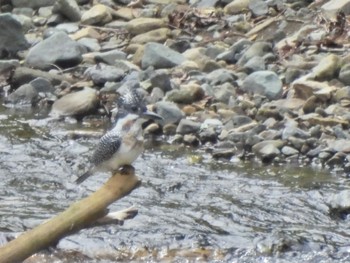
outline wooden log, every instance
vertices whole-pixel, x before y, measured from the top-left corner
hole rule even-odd
[[[21,262],[30,256],[52,245],[57,244],[60,239],[68,235],[87,227],[100,218],[106,215],[107,206],[128,194],[140,184],[139,179],[135,176],[133,168],[113,175],[101,188],[88,197],[73,204],[65,211],[35,228],[24,233],[17,238],[6,244],[0,248],[0,263],[8,263]]]

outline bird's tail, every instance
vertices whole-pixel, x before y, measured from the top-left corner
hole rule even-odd
[[[92,175],[92,172],[90,171],[88,171],[86,172],[77,178],[75,181],[76,184],[80,184],[86,180],[86,179]]]

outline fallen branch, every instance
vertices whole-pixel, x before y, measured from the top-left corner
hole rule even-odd
[[[61,239],[66,236],[78,231],[86,227],[92,226],[99,219],[103,218],[112,220],[114,218],[106,216],[107,206],[119,199],[127,195],[141,183],[134,173],[134,169],[128,169],[122,173],[118,173],[113,176],[98,190],[88,197],[71,205],[68,209],[55,217],[31,230],[29,230],[0,248],[0,263],[7,263],[20,262],[43,249],[56,244]]]

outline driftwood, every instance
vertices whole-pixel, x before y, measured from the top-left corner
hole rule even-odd
[[[135,176],[133,167],[116,174],[109,179],[101,188],[88,197],[73,204],[65,211],[37,227],[22,234],[17,238],[11,241],[0,248],[0,263],[9,263],[20,262],[43,249],[47,248],[58,243],[59,240],[64,237],[87,227],[114,222],[120,221],[120,216],[125,219],[125,217],[135,215],[135,209],[127,209],[119,212],[107,214],[107,206],[128,194],[140,184],[139,179]]]

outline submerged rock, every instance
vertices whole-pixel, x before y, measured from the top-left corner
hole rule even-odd
[[[29,45],[22,31],[22,27],[18,20],[14,18],[11,14],[0,14],[0,58],[10,57],[14,57],[17,51],[28,49]]]

